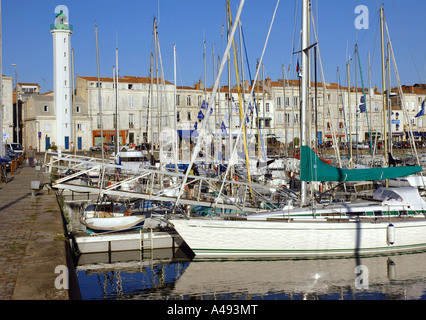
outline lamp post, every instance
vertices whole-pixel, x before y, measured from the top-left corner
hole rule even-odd
[[[41,121],[36,120],[36,125],[37,135],[38,143],[38,147],[37,151],[40,152],[41,152],[40,147],[41,137],[40,122]]]
[[[15,108],[16,112],[16,143],[20,143],[19,134],[19,110],[18,93],[17,70],[17,65],[15,64],[11,64],[11,66],[14,66],[15,70],[15,86],[16,100],[16,104]]]

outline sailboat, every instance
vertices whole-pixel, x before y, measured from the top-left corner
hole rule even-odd
[[[369,201],[363,200],[326,204],[309,205],[307,197],[308,182],[319,181],[335,181],[342,182],[372,180],[384,180],[413,174],[422,170],[421,166],[398,168],[347,169],[335,168],[320,160],[308,145],[307,123],[308,79],[309,43],[308,35],[309,21],[309,0],[303,0],[302,19],[302,71],[301,142],[301,203],[300,207],[282,209],[238,217],[216,218],[170,218],[170,222],[197,257],[210,257],[221,258],[225,257],[286,256],[328,256],[378,254],[411,250],[426,249],[426,203],[421,197],[416,188],[393,188],[381,187],[376,190]]]

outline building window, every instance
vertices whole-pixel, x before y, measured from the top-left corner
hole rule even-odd
[[[266,103],[266,112],[270,112],[270,103]]]
[[[134,107],[134,98],[133,96],[129,96],[129,109],[133,109]]]
[[[128,84],[128,88],[129,90],[133,89],[133,84]]]
[[[81,113],[81,106],[80,105],[76,105],[76,113]]]
[[[176,105],[179,106],[180,104],[180,95],[176,95]]]
[[[129,114],[129,128],[134,128],[134,116],[133,114]]]
[[[187,112],[187,120],[190,121],[191,121],[191,112]]]
[[[77,131],[82,131],[82,124],[78,123],[77,126]]]
[[[299,98],[297,97],[293,97],[293,107],[294,105],[297,109],[299,106]]]
[[[180,115],[180,111],[178,111],[177,114],[177,122],[180,122],[181,119]]]
[[[43,104],[43,112],[49,112],[49,105],[45,104],[44,106]]]
[[[191,106],[191,96],[187,96],[187,106]]]
[[[374,112],[379,112],[379,103],[378,102],[374,102]]]
[[[285,105],[286,107],[290,105],[290,104],[289,100],[290,101],[289,97],[286,97],[285,100]]]

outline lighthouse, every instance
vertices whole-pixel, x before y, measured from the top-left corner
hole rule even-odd
[[[73,27],[69,23],[69,12],[66,6],[60,5],[55,8],[55,23],[50,26],[50,31],[53,36],[53,55],[54,107],[56,119],[56,138],[55,142],[59,149],[64,150],[69,150],[73,132],[72,118],[72,85],[71,50],[71,35],[73,32]]]

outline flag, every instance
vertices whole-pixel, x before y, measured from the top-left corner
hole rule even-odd
[[[210,108],[210,116],[213,112],[213,108]]]
[[[194,130],[197,130],[198,124],[198,122],[195,122],[194,128],[196,129]]]
[[[222,121],[221,127],[222,133],[228,134],[227,133],[226,127],[224,122]]]
[[[300,69],[299,64],[299,60],[297,60],[296,72],[299,72]]]
[[[361,114],[362,113],[366,111],[366,106],[367,105],[363,104],[359,106]]]
[[[229,114],[227,110],[224,116],[224,119],[225,123],[229,125],[229,121],[230,123],[229,118]]]
[[[425,110],[425,103],[426,99],[425,99],[422,104],[421,110],[419,111],[415,117],[419,117],[424,115],[425,113],[424,114]]]
[[[204,99],[201,105],[201,109],[207,109],[208,105],[209,104],[205,102],[205,101]]]
[[[200,110],[198,114],[198,118],[199,120],[203,120],[204,119],[204,115],[201,110]]]
[[[250,112],[251,115],[253,113],[253,109],[252,108],[251,103],[249,103],[248,108],[248,109]]]

